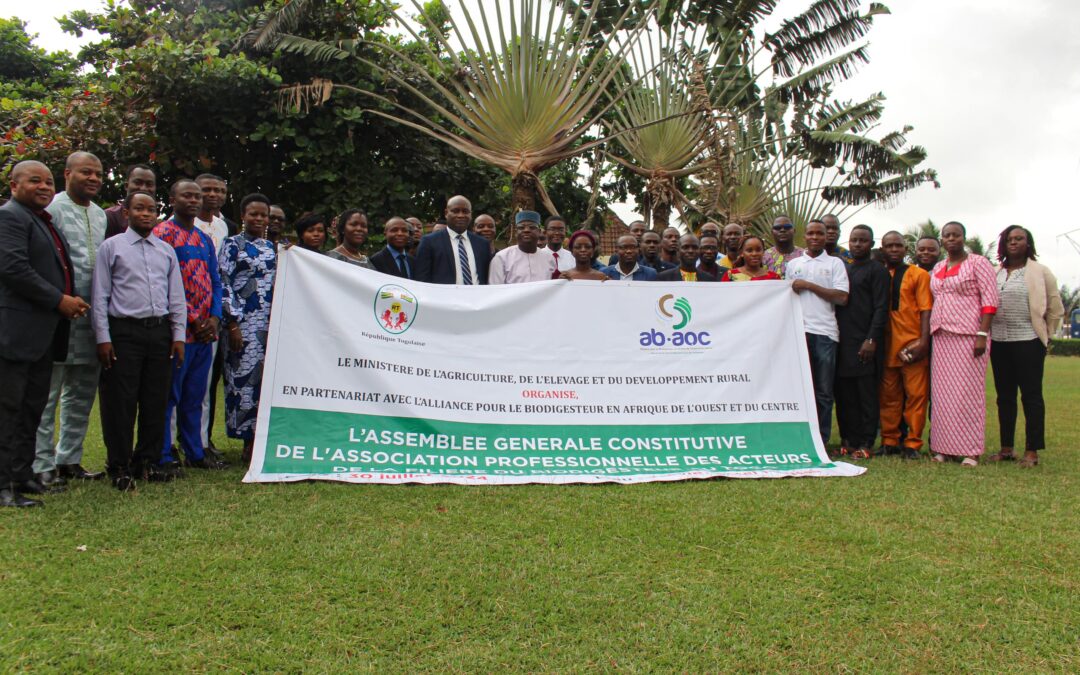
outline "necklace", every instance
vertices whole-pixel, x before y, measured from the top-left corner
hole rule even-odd
[[[356,260],[360,260],[363,256],[360,253],[354,254],[351,252],[343,245],[339,245],[335,250],[349,258]]]

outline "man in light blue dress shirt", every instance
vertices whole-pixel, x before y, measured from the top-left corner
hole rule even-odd
[[[179,263],[173,247],[152,235],[158,208],[152,194],[137,191],[127,195],[124,211],[130,227],[124,232],[107,240],[98,251],[93,281],[92,312],[97,357],[103,369],[100,388],[100,403],[103,437],[108,455],[107,469],[114,486],[123,491],[134,490],[136,478],[164,482],[175,476],[159,469],[165,434],[165,420],[173,366],[181,364],[184,358],[187,316],[186,300]],[[137,440],[135,433],[136,413],[138,418]]]

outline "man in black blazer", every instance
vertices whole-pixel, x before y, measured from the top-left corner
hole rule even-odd
[[[415,279],[430,283],[475,285],[488,283],[488,271],[492,255],[489,241],[480,236],[468,231],[472,218],[471,203],[466,197],[458,195],[448,200],[445,212],[447,229],[425,235],[421,240],[417,251]]]
[[[408,254],[411,235],[409,223],[400,217],[393,217],[384,224],[384,233],[387,245],[381,250],[370,257],[370,261],[375,269],[383,273],[409,279],[415,278],[416,260],[413,256]]]
[[[714,282],[719,281],[716,277],[697,268],[697,262],[700,251],[699,239],[693,234],[686,234],[681,237],[678,243],[679,267],[671,268],[659,273],[655,281],[681,281]]]
[[[43,163],[23,160],[12,169],[10,184],[12,197],[0,210],[0,384],[0,506],[21,507],[40,506],[42,502],[25,497],[23,493],[41,494],[61,490],[61,485],[46,489],[32,474],[36,431],[48,397],[53,361],[66,359],[70,319],[85,317],[90,307],[83,299],[74,296],[74,281],[66,241],[45,210],[55,194],[53,175]]]

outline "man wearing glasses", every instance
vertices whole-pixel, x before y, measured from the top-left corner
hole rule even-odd
[[[785,215],[781,215],[774,219],[772,229],[774,245],[767,250],[763,257],[763,266],[767,269],[776,273],[784,279],[787,266],[790,261],[805,255],[805,249],[795,246],[794,241],[794,226],[790,218]]]

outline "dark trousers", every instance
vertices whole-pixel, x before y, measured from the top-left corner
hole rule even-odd
[[[43,411],[48,400],[53,364],[53,352],[49,349],[42,358],[33,362],[13,361],[0,357],[0,487],[6,487],[12,483],[33,479],[32,463],[35,457],[36,435]]]
[[[834,398],[834,384],[838,343],[827,336],[807,332],[806,337],[813,388],[814,388],[817,413],[822,443],[827,444],[831,434],[832,409]]]
[[[841,440],[847,442],[848,446],[855,449],[872,447],[877,433],[879,418],[878,378],[874,375],[855,377],[837,377],[835,385],[836,412]]]
[[[109,369],[101,369],[99,403],[103,437],[107,452],[107,470],[110,476],[140,474],[142,470],[159,464],[164,441],[166,410],[170,388],[171,372],[171,326],[167,319],[157,325],[146,325],[143,321],[110,318],[109,325],[116,360]],[[138,423],[137,441],[135,431],[136,419]]]
[[[209,402],[208,414],[206,421],[206,427],[207,447],[212,443],[212,433],[216,417],[216,404],[217,398],[216,394],[223,374],[223,369],[224,357],[226,349],[227,335],[225,331],[222,331],[217,342],[217,348],[210,373]]]
[[[995,382],[1001,446],[1012,448],[1014,444],[1017,410],[1017,389],[1020,393],[1025,417],[1026,444],[1024,449],[1037,451],[1045,448],[1045,409],[1042,386],[1046,348],[1037,337],[1031,341],[1015,342],[992,341],[990,357]]]

